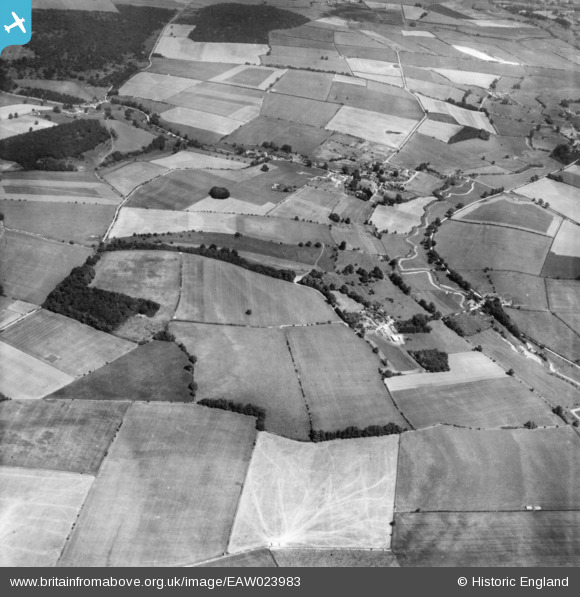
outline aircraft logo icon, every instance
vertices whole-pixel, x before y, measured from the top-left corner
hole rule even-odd
[[[14,12],[12,12],[12,17],[14,18],[14,22],[10,25],[5,25],[4,27],[7,33],[10,33],[10,30],[15,27],[19,27],[21,29],[22,33],[26,33],[26,30],[23,24],[25,21],[24,17],[23,19],[19,18],[17,14]]]

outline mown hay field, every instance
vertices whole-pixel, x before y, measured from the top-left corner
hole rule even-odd
[[[12,299],[2,296],[0,299],[0,330],[1,330],[36,309],[36,305],[22,301]]]
[[[297,327],[285,329],[293,360],[299,375],[311,416],[313,430],[332,431],[341,430],[351,426],[363,429],[372,425],[385,425],[391,421],[404,427],[405,423],[388,394],[378,372],[379,360],[373,356],[370,346],[356,335],[347,326],[339,324],[310,327]]]
[[[128,402],[117,402],[113,404],[98,401],[60,400],[11,400],[0,404],[0,460],[3,465],[36,469],[50,469],[96,475],[103,459],[122,421],[129,404]]]
[[[131,351],[137,346],[133,343],[120,339],[58,314],[41,309],[2,332],[2,341],[72,376],[79,377],[102,366]]]
[[[507,426],[522,427],[525,422],[532,421],[539,426],[557,425],[560,421],[543,401],[522,384],[507,376],[502,378],[455,384],[448,386],[426,387],[397,391],[394,395],[398,406],[412,425],[417,429],[431,426],[440,423],[465,427],[484,428],[497,428]]]
[[[424,511],[521,511],[527,505],[541,506],[542,510],[578,510],[580,479],[576,473],[580,438],[571,427],[536,429],[471,430],[445,426],[436,427],[403,434],[401,438],[395,507],[397,512],[413,512],[418,508]]]
[[[312,289],[262,275],[231,264],[208,258],[183,254],[183,261],[181,297],[174,319],[202,323],[216,323],[252,326],[256,327],[290,325],[336,321],[338,317],[320,294]]]
[[[450,512],[408,513],[396,514],[392,545],[394,553],[402,566],[518,566],[522,567],[565,566],[576,567],[580,553],[580,514],[576,512],[544,512]]]
[[[103,175],[106,181],[114,187],[117,191],[123,195],[129,194],[134,188],[159,176],[168,170],[166,168],[152,162],[133,162],[110,171]]]
[[[60,471],[25,469],[2,466],[0,470],[0,512],[2,516],[2,533],[0,537],[0,566],[5,567],[19,567],[26,566],[55,567],[94,479],[92,476]]]
[[[118,359],[58,390],[48,397],[52,399],[119,401],[184,402],[191,402],[193,398],[188,387],[192,380],[192,372],[185,368],[190,365],[188,357],[172,342],[150,341]]]
[[[0,277],[6,296],[20,299],[37,304],[41,304],[52,290],[59,283],[70,273],[71,269],[82,264],[91,253],[91,249],[77,245],[72,245],[54,241],[45,240],[37,236],[9,231],[5,231],[0,241]]]
[[[114,217],[116,208],[114,205],[64,203],[33,201],[0,200],[0,211],[5,215],[4,224],[7,228],[34,233],[52,239],[62,241],[71,241],[84,245],[98,244],[108,228]]]
[[[310,429],[310,420],[283,330],[251,328],[235,326],[221,326],[175,322],[170,324],[170,331],[176,338],[177,342],[183,343],[191,354],[196,354],[195,380],[198,385],[196,399],[225,399],[244,404],[252,404],[266,410],[265,426],[266,430],[289,438],[308,441]]]
[[[523,231],[497,226],[471,224],[463,222],[450,221],[443,224],[436,236],[439,254],[454,268],[465,270],[489,268],[496,270],[504,270],[530,274],[539,275],[550,247],[551,241],[550,237]]]
[[[129,408],[122,427],[105,461],[59,562],[63,566],[109,565],[120,566],[182,565],[217,557],[225,552],[256,434],[254,418],[194,405],[135,403]]]
[[[265,546],[282,548],[291,547],[388,548],[390,544],[390,524],[392,520],[399,436],[332,441],[317,444],[297,442],[265,433],[260,433],[251,461],[233,528],[228,550],[233,553]]]

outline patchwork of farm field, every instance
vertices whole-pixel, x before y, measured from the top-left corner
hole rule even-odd
[[[24,317],[36,309],[37,306],[27,302],[8,298],[0,295],[0,331],[12,324],[16,321]]]
[[[379,362],[373,356],[370,347],[346,326],[340,324],[311,327],[286,328],[285,331],[292,356],[308,406],[314,430],[331,431],[341,430],[353,426],[362,429],[372,425],[385,425],[390,422],[404,426],[405,422],[395,407],[382,382],[378,372]]]
[[[216,557],[225,552],[256,434],[254,418],[193,405],[135,403],[128,409],[124,422],[94,485],[59,561],[60,566],[112,565],[117,566],[183,565]]]
[[[253,272],[228,263],[198,256],[184,254],[181,278],[181,294],[178,307],[174,317],[178,320],[206,323],[232,324],[259,327],[308,324],[337,321],[338,317],[318,293],[311,289]]]
[[[464,427],[480,428],[521,427],[528,421],[532,421],[539,426],[552,426],[561,423],[542,399],[533,394],[522,384],[511,378],[507,377],[435,387],[426,386],[412,389],[393,392],[394,399],[405,416],[416,429],[427,427],[440,423]]]
[[[310,431],[309,416],[283,331],[278,329],[263,329],[232,326],[219,326],[177,322],[170,324],[170,332],[176,337],[176,341],[184,344],[190,353],[198,355],[195,371],[195,380],[198,385],[197,399],[218,399],[223,398],[244,404],[252,404],[266,410],[265,429],[273,433],[304,441],[308,440]]]
[[[395,506],[397,512],[432,511],[485,511],[506,510],[521,511],[527,505],[540,505],[543,510],[578,510],[580,480],[575,474],[580,438],[570,427],[539,429],[509,429],[478,431],[445,426],[438,426],[401,435]],[[477,466],[485,462],[487,466]]]
[[[96,475],[103,459],[122,421],[129,404],[124,402],[109,404],[97,401],[43,400],[11,400],[0,404],[0,460],[4,466],[21,467],[35,469],[51,469]]]
[[[399,437],[395,436],[337,441],[314,444],[296,442],[265,433],[260,433],[251,461],[229,543],[228,551],[235,552],[266,546],[281,548],[289,547],[388,548],[390,544],[390,523],[392,519]]]
[[[471,346],[462,338],[440,321],[433,321],[428,324],[432,331],[428,333],[405,334],[405,348],[410,351],[436,349],[451,354],[465,353],[471,349]]]
[[[17,468],[0,466],[0,514],[2,521],[2,532],[0,536],[0,566],[5,567],[21,567],[26,566],[55,567],[69,535],[94,480],[92,476],[66,472]]]
[[[285,200],[269,212],[271,216],[291,219],[298,218],[302,220],[317,222],[323,224],[329,223],[329,216],[333,212],[341,198],[341,194],[337,193],[333,193],[330,189],[320,188],[313,186],[307,186]]]
[[[513,305],[518,308],[533,310],[548,310],[548,303],[546,291],[546,280],[537,276],[512,272],[492,271],[488,273],[497,294],[506,300],[513,301]],[[479,286],[475,280],[474,285]]]
[[[1,337],[3,342],[72,376],[79,377],[104,365],[135,349],[135,344],[96,330],[69,318],[41,309],[3,331]]]
[[[90,248],[53,241],[46,240],[34,235],[16,232],[5,231],[0,238],[0,279],[6,296],[20,299],[37,304],[41,304],[56,285],[62,281],[69,273],[72,268],[81,265],[91,253]]]
[[[552,209],[568,218],[580,223],[580,189],[570,185],[546,178],[541,179],[526,185],[522,186],[517,189],[518,193],[527,197],[538,200],[540,199],[549,203]]]
[[[184,352],[171,342],[152,341],[139,346],[134,350],[97,370],[51,394],[48,398],[73,400],[126,401],[192,402],[191,392],[188,387],[192,380],[192,374],[187,368],[191,364]]]
[[[392,543],[393,552],[402,566],[520,566],[524,567],[553,566],[576,566],[580,552],[580,513],[572,511],[544,512],[439,512],[396,514]]]
[[[123,195],[127,195],[135,188],[167,172],[167,168],[152,162],[133,162],[110,171],[103,175],[105,180],[114,187],[117,191]]]

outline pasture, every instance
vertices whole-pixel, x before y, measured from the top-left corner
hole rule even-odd
[[[315,100],[326,101],[335,76],[330,73],[323,73],[292,70],[288,70],[281,79],[277,81],[272,89],[273,92]]]
[[[497,226],[473,224],[456,221],[448,221],[443,224],[436,236],[439,254],[447,260],[452,267],[464,270],[478,270],[488,267],[498,270],[513,271],[535,275],[539,275],[548,252],[551,242],[549,237],[520,230]]]
[[[159,176],[168,170],[167,168],[152,162],[132,162],[114,170],[111,170],[104,175],[105,180],[114,187],[117,191],[123,195],[129,194],[134,188]]]
[[[302,550],[294,548],[295,549],[281,549],[273,550],[272,554],[279,567],[366,567],[398,567],[399,565],[391,550],[345,549],[306,549]]]
[[[580,310],[578,303],[578,297],[580,293],[580,281],[574,280],[565,280],[545,279],[548,298],[549,307],[552,312],[563,312],[576,311]]]
[[[380,205],[376,207],[371,217],[371,221],[376,227],[380,231],[392,233],[408,233],[415,227],[420,225],[422,216],[424,215],[426,207],[435,200],[429,196],[415,199],[408,202],[392,206],[388,206]]]
[[[217,557],[225,552],[237,505],[256,434],[254,418],[193,405],[140,403],[132,405],[87,500],[59,562],[63,566],[107,565],[120,566],[182,565]]]
[[[389,342],[381,335],[375,333],[367,335],[367,339],[374,343],[379,348],[379,353],[388,363],[390,369],[399,372],[404,372],[416,370],[420,368],[418,364],[400,347]]]
[[[96,245],[103,236],[114,217],[116,209],[114,205],[63,203],[52,203],[36,201],[28,201],[0,200],[0,210],[5,216],[4,225],[8,228],[37,234],[54,240],[69,241],[87,246]]]
[[[189,402],[193,399],[188,388],[192,380],[192,373],[186,369],[190,363],[186,355],[172,342],[150,341],[127,354],[64,387],[50,395],[50,399],[116,401]]]
[[[438,426],[423,430],[406,433],[401,436],[395,505],[397,512],[414,512],[418,507],[425,511],[478,511],[509,510],[520,511],[527,505],[539,505],[544,510],[576,510],[580,501],[580,478],[575,474],[580,438],[570,427],[539,429],[508,429],[479,431],[443,426]],[[485,467],[476,464],[486,463]]]
[[[75,380],[73,377],[1,341],[0,342],[0,393],[11,399],[38,399],[46,396]]]
[[[216,399],[223,398],[245,404],[250,403],[266,410],[265,430],[290,438],[305,441],[309,440],[310,420],[283,330],[252,328],[233,326],[220,326],[175,322],[170,324],[170,332],[175,335],[176,341],[184,344],[190,353],[199,357],[195,366],[195,380],[198,385],[197,399]]]
[[[333,441],[316,444],[297,442],[265,433],[260,433],[251,461],[227,551],[234,553],[265,546],[276,548],[388,548],[390,544],[390,523],[392,519],[399,437],[395,436]]]
[[[151,133],[127,124],[116,120],[110,120],[105,123],[107,127],[115,131],[118,137],[113,142],[113,150],[125,153],[133,151],[137,151],[144,147],[148,146],[153,140],[156,137]]]
[[[2,341],[74,377],[79,377],[99,368],[134,349],[135,344],[115,337],[63,316],[41,309],[2,332]]]
[[[260,65],[260,57],[268,53],[269,46],[261,44],[194,42],[190,38],[162,36],[159,40],[155,49],[156,53],[170,59],[219,63]]]
[[[33,469],[50,469],[96,475],[114,437],[121,424],[129,403],[121,402],[110,404],[101,401],[55,400],[11,400],[0,404],[0,460],[4,466],[21,467]]]
[[[474,382],[502,378],[506,375],[504,370],[480,352],[467,352],[450,354],[448,358],[450,371],[434,373],[419,373],[386,379],[385,383],[391,393],[395,393],[404,390],[413,390],[426,387],[433,388],[461,383]]]
[[[437,349],[451,354],[466,353],[472,348],[465,340],[450,329],[441,321],[433,321],[428,324],[432,331],[428,333],[405,334],[405,348],[409,351],[414,351],[428,349]],[[459,311],[459,307],[456,303],[455,308]],[[435,299],[435,297],[427,295],[430,298]]]
[[[348,64],[342,56],[333,48],[298,47],[277,45],[272,45],[270,53],[261,56],[261,64],[268,66],[274,66],[282,68],[300,69],[302,70],[311,69],[333,73],[349,74],[349,69]]]
[[[580,213],[579,209],[580,201],[580,189],[570,185],[552,180],[548,178],[541,178],[541,179],[518,188],[517,193],[536,200],[540,199],[550,204],[551,209],[575,221],[580,223]]]
[[[167,74],[159,74],[145,71],[137,74],[133,77],[119,89],[119,95],[148,99],[155,101],[165,101],[176,94],[188,89],[192,88],[200,82],[190,78],[178,77]],[[172,103],[169,99],[168,103]]]
[[[5,567],[53,567],[57,565],[59,557],[94,480],[93,476],[57,471],[23,469],[3,466],[0,469],[0,516],[2,520],[2,533],[0,537],[0,566]]]
[[[328,227],[315,224],[297,222],[279,219],[229,214],[185,212],[178,212],[166,210],[151,210],[132,208],[122,208],[110,234],[111,238],[132,236],[133,233],[139,234],[195,231],[210,233],[220,233],[233,235],[238,232],[243,235],[262,240],[291,244],[309,241],[313,242],[319,241],[328,244],[334,244]]]
[[[324,128],[339,110],[339,106],[335,104],[299,97],[295,97],[279,93],[269,93],[265,96],[260,115],[264,117],[287,120],[289,121],[320,128]]]
[[[46,240],[32,235],[9,231],[5,231],[0,240],[2,258],[0,262],[0,276],[5,295],[37,304],[41,304],[56,285],[62,281],[70,272],[73,267],[80,266],[92,252],[89,248]]]
[[[431,137],[447,144],[453,136],[460,132],[463,128],[461,125],[445,122],[438,121],[430,119],[426,119],[418,128],[418,132],[426,136]]]
[[[291,325],[337,321],[338,317],[319,293],[311,289],[253,272],[229,263],[193,255],[184,254],[180,300],[174,318],[178,320],[191,321],[199,323],[216,323],[241,325],[257,327]]]
[[[162,58],[156,56],[152,56],[151,61],[151,67],[147,69],[147,72],[178,77],[183,77],[191,79],[194,81],[206,81],[230,71],[234,68],[237,68],[237,65],[225,63],[218,63]]]
[[[379,361],[372,353],[370,346],[356,335],[345,324],[310,327],[285,328],[285,332],[295,366],[298,373],[308,406],[314,430],[335,431],[352,426],[363,429],[371,425],[385,425],[390,422],[405,426],[404,421],[387,393],[378,371]]]
[[[343,105],[326,126],[327,129],[358,137],[394,148],[398,148],[403,142],[416,124],[415,120],[397,116],[364,110]]]
[[[490,271],[488,274],[498,295],[507,300],[513,301],[514,306],[532,310],[541,310],[548,309],[548,305],[545,280],[537,276],[512,272]]]
[[[580,555],[580,515],[576,512],[540,512],[438,512],[397,514],[395,518],[396,524],[393,532],[392,547],[401,566],[498,566],[538,567],[549,566],[576,566]]]
[[[192,169],[196,170],[200,169],[221,170],[237,170],[249,168],[249,163],[237,159],[231,160],[205,153],[194,151],[180,151],[176,153],[153,161],[150,164],[164,167],[171,170],[178,169]]]
[[[372,255],[385,255],[387,251],[379,239],[368,234],[363,230],[358,229],[355,225],[343,225],[339,226],[333,225],[331,231],[333,241],[337,244],[346,243],[346,250],[353,251],[359,250]]]
[[[6,139],[18,135],[53,127],[57,125],[56,124],[37,116],[25,115],[14,119],[2,119],[2,125],[0,135],[0,140]]]
[[[273,84],[285,74],[286,70],[243,65],[239,65],[227,71],[212,78],[212,81],[235,86],[265,91],[270,88]]]
[[[207,130],[217,134],[221,137],[228,135],[233,132],[243,124],[244,122],[227,117],[213,114],[199,110],[181,107],[176,107],[161,113],[161,117],[168,122],[198,129]],[[254,116],[258,116],[258,111],[256,108]]]
[[[508,195],[504,195],[489,199],[475,205],[469,206],[458,214],[455,219],[471,222],[486,224],[498,224],[547,235],[553,237],[559,228],[562,221],[560,217],[555,217],[548,211],[527,201],[522,201]]]
[[[24,301],[14,300],[0,295],[0,331],[7,327],[36,309],[36,305],[31,304]]]
[[[576,279],[580,273],[580,258],[568,256],[563,256],[550,252],[547,256],[541,274],[543,277],[550,278]]]
[[[301,189],[285,200],[273,209],[270,213],[271,216],[292,219],[297,217],[301,220],[312,221],[324,224],[329,224],[329,215],[333,212],[335,207],[340,200],[341,194],[333,192],[324,188],[320,188],[313,186],[306,186]]]
[[[562,421],[551,413],[550,409],[537,395],[533,394],[522,384],[507,376],[502,378],[455,384],[447,386],[423,387],[398,391],[394,394],[397,405],[415,429],[425,428],[439,423],[463,427],[482,428],[522,427],[525,422],[532,421],[539,426],[550,426],[557,425]]]

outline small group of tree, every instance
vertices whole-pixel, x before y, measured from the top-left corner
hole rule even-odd
[[[230,193],[228,189],[224,187],[215,186],[210,189],[209,194],[212,198],[224,200],[230,197]]]
[[[563,176],[559,174],[549,173],[547,174],[547,178],[548,178],[557,182],[563,182]]]
[[[484,191],[480,196],[481,198],[485,198],[493,196],[501,193],[505,191],[504,187],[499,187],[497,188],[493,188],[487,191]]]
[[[328,215],[330,220],[336,223],[338,223],[342,220],[341,219],[338,213],[333,212]]]
[[[196,403],[210,408],[214,408],[250,416],[256,417],[256,429],[259,431],[264,431],[265,425],[266,411],[262,408],[249,403],[245,404],[232,401],[221,398],[219,399],[209,399],[205,398]]]
[[[564,164],[567,165],[579,159],[580,159],[580,148],[572,140],[571,142],[559,144],[552,152],[551,157],[552,157]]]
[[[457,321],[451,317],[445,317],[441,319],[445,325],[450,329],[455,332],[458,336],[463,337],[465,336],[465,331],[461,325]]]
[[[109,139],[109,134],[96,119],[79,119],[72,122],[11,137],[0,141],[0,158],[17,162],[26,169],[48,169],[47,164],[52,164],[51,160],[59,162],[66,158],[74,157],[79,158],[81,154],[94,148]]]
[[[112,332],[133,315],[141,314],[151,317],[158,311],[160,305],[152,300],[131,297],[122,293],[113,292],[89,286],[95,276],[94,266],[99,260],[101,253],[99,252],[94,256],[90,256],[82,266],[75,267],[71,272],[47,297],[41,307],[48,310],[71,318],[104,332]]]
[[[423,314],[416,314],[409,319],[398,321],[394,324],[399,333],[409,334],[422,333],[430,333],[432,328],[428,325],[430,318]]]
[[[390,281],[401,290],[404,294],[409,295],[412,289],[406,284],[401,276],[397,272],[392,272],[389,276]]]
[[[419,299],[418,303],[421,307],[427,311],[432,314],[435,314],[437,310],[435,305],[434,302],[427,303],[424,299]]]
[[[409,351],[409,353],[423,368],[429,372],[440,372],[449,371],[448,354],[437,349],[422,349],[424,350],[413,351]]]
[[[449,269],[447,275],[448,279],[455,283],[462,289],[467,292],[471,292],[471,284],[466,280],[456,271],[452,269]]]
[[[448,144],[452,144],[467,140],[476,139],[480,139],[486,141],[490,139],[490,134],[487,130],[483,129],[478,129],[473,127],[465,126],[455,134],[448,139]]]
[[[197,362],[197,356],[190,354],[186,346],[182,343],[178,343],[174,335],[168,331],[167,326],[153,336],[153,340],[168,342],[175,342],[180,350],[184,353],[190,363],[184,368],[192,373],[192,380],[188,387],[192,400],[195,398],[198,387],[196,382],[194,380],[194,367]]]
[[[515,323],[513,323],[509,315],[504,310],[498,297],[487,298],[482,307],[482,311],[493,317],[496,321],[502,325],[516,338],[520,339],[522,335],[519,329]]]
[[[37,98],[48,101],[55,101],[64,104],[65,109],[70,109],[74,105],[79,105],[85,103],[85,100],[79,97],[62,93],[49,89],[33,88],[29,87],[25,87],[19,90],[19,94]]]
[[[380,280],[384,279],[384,275],[382,271],[379,266],[375,266],[372,270],[368,271],[360,266],[356,271],[356,273],[359,277],[360,283],[367,284],[373,280],[373,279]]]
[[[310,433],[310,438],[312,442],[319,442],[330,441],[338,439],[351,439],[369,437],[379,437],[383,436],[403,433],[407,430],[392,422],[385,425],[372,425],[362,429],[352,426],[342,430],[332,431],[312,430]]]

